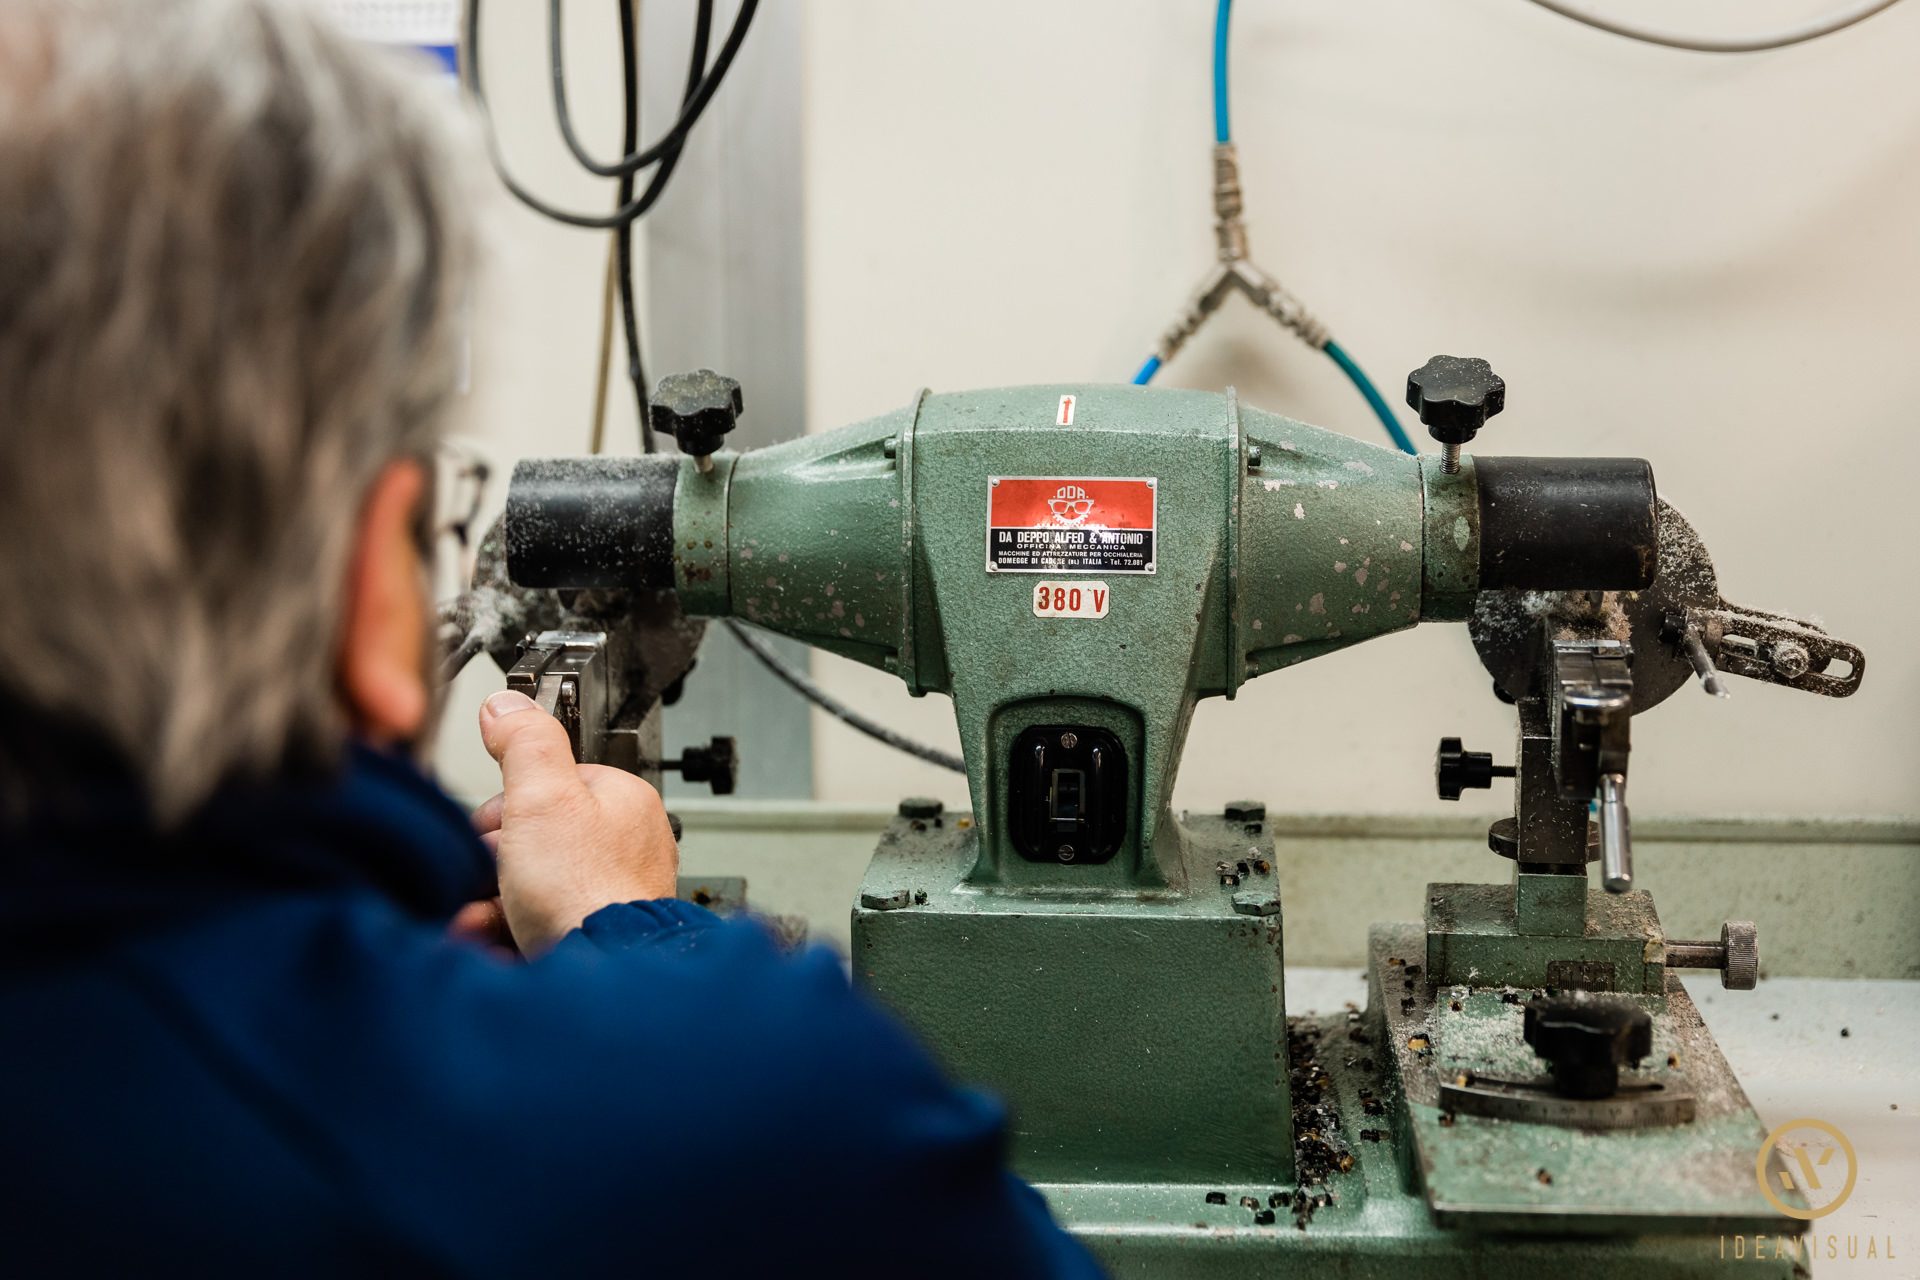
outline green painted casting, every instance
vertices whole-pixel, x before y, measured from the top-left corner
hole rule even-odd
[[[1663,938],[1648,895],[1589,892],[1584,877],[1519,874],[1511,885],[1429,885],[1426,927],[1395,926],[1402,956],[1388,991],[1378,939],[1368,1012],[1288,1024],[1282,992],[1280,891],[1272,830],[1257,807],[1175,821],[1169,803],[1194,705],[1255,677],[1422,621],[1464,619],[1479,587],[1478,496],[1471,458],[1458,472],[1240,405],[1233,395],[1106,386],[1041,386],[930,396],[870,422],[681,470],[676,496],[677,583],[688,612],[737,617],[900,676],[911,691],[951,694],[967,766],[972,812],[894,818],[870,865],[851,918],[854,972],[922,1030],[955,1074],[998,1090],[1013,1106],[1013,1162],[1117,1274],[1485,1275],[1493,1267],[1583,1276],[1791,1274],[1792,1266],[1718,1256],[1712,1230],[1756,1224],[1754,1187],[1725,1174],[1757,1123],[1729,1073],[1700,1124],[1669,1132],[1574,1138],[1549,1126],[1457,1120],[1438,1110],[1429,1034],[1450,1054],[1493,1044],[1502,1065],[1524,1071],[1510,1044],[1516,1010],[1498,987],[1602,986],[1643,999],[1687,1052],[1675,1079],[1725,1063],[1668,985]],[[1111,732],[1127,753],[1129,795],[1122,847],[1110,861],[1065,865],[1020,857],[1005,822],[1013,742],[1036,724]],[[994,561],[988,507],[995,478],[1147,481],[1155,512],[1150,572],[1028,573]],[[1040,616],[1035,583],[1066,578],[1101,586],[1105,617]],[[1715,1171],[1704,1184],[1673,1188],[1695,1166]]]
[[[1241,405],[1230,395],[1106,386],[1046,386],[920,396],[907,408],[861,424],[740,455],[718,455],[711,477],[685,465],[675,501],[681,590],[689,612],[732,615],[900,676],[914,692],[943,691],[953,696],[980,836],[975,884],[1109,890],[1179,884],[1183,863],[1168,804],[1195,700],[1233,694],[1246,679],[1433,618],[1458,619],[1477,582],[1472,469],[1444,477],[1437,465]],[[994,477],[1151,478],[1158,492],[1154,573],[1087,573],[1111,592],[1111,612],[1099,620],[1034,616],[1034,582],[1067,575],[986,571],[989,483]],[[1127,723],[1140,748],[1129,762],[1134,793],[1122,852],[1106,864],[1063,867],[1020,859],[1006,836],[1004,746],[1021,730],[1072,710]],[[1073,425],[1057,425],[1070,397]],[[726,530],[724,563],[712,539]]]
[[[1471,983],[1419,967],[1433,940],[1414,925],[1380,925],[1371,930],[1368,1011],[1378,1056],[1393,1072],[1389,1090],[1407,1141],[1409,1165],[1441,1226],[1466,1231],[1549,1233],[1581,1232],[1597,1222],[1621,1234],[1783,1235],[1801,1228],[1771,1205],[1757,1184],[1754,1165],[1767,1133],[1678,980],[1662,976],[1660,986],[1625,997],[1653,1015],[1652,1053],[1623,1071],[1623,1084],[1693,1098],[1694,1115],[1685,1122],[1611,1129],[1528,1123],[1458,1112],[1445,1105],[1440,1086],[1469,1079],[1538,1080],[1546,1068],[1523,1036],[1524,1004],[1550,984],[1483,977]]]
[[[1521,929],[1516,908],[1517,886],[1484,884],[1435,884],[1428,887],[1426,965],[1434,981],[1478,986],[1581,987],[1631,993],[1659,993],[1666,985],[1664,937],[1649,893],[1639,890],[1617,895],[1588,887],[1585,876],[1522,877],[1527,880],[1562,879],[1585,900],[1580,929],[1569,932],[1556,920],[1551,931]],[[1565,966],[1598,966],[1580,975]]]
[[[1513,885],[1514,927],[1520,934],[1582,937],[1586,929],[1588,884],[1584,874],[1538,874],[1519,871],[1516,866]]]
[[[1176,1182],[1216,1177],[1275,1185],[1292,1178],[1280,921],[1270,834],[1217,816],[1188,819],[1191,892],[1046,898],[983,892],[963,881],[975,857],[970,820],[896,818],[880,841],[854,910],[852,956],[860,979],[930,1036],[948,1068],[959,1078],[984,1084],[1013,1103],[1013,1163],[1025,1176],[1042,1181]],[[1234,883],[1224,883],[1215,868],[1224,862]]]

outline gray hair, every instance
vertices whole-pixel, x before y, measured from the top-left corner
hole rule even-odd
[[[77,731],[125,762],[163,822],[180,819],[226,780],[335,760],[345,732],[336,675],[339,618],[360,501],[379,471],[400,456],[431,457],[456,384],[474,234],[459,117],[438,84],[351,40],[296,0],[0,0],[0,698],[30,716]],[[33,775],[32,742],[9,742],[0,765],[17,789]]]

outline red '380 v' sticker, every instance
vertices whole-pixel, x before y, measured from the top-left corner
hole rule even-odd
[[[1155,531],[1157,508],[1157,480],[1144,478],[989,477],[987,572],[1105,573],[1155,573]]]

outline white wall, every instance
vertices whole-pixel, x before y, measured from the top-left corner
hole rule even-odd
[[[496,258],[475,304],[471,401],[456,429],[481,447],[497,468],[489,488],[487,522],[502,507],[511,465],[518,457],[584,453],[588,448],[608,234],[572,229],[546,220],[516,204],[503,190],[488,213]],[[553,120],[547,79],[545,5],[526,0],[485,5],[485,77],[504,151],[518,180],[555,203],[585,212],[611,211],[615,186],[584,174],[564,151]],[[568,4],[564,29],[573,115],[585,143],[602,159],[613,157],[620,141],[619,70],[616,19],[611,5]],[[473,663],[452,690],[440,737],[438,767],[454,793],[478,799],[498,790],[498,774],[478,741],[475,718],[480,699],[505,683],[495,666],[484,660]],[[616,338],[606,432],[610,447],[631,450],[637,438],[637,423]]]
[[[1487,356],[1510,384],[1509,408],[1484,437],[1490,452],[1643,455],[1713,548],[1728,597],[1741,604],[1814,612],[1869,655],[1863,692],[1838,703],[1737,680],[1727,703],[1686,690],[1637,724],[1633,795],[1639,813],[1920,813],[1920,557],[1912,530],[1920,457],[1910,386],[1920,342],[1920,4],[1899,5],[1852,32],[1783,53],[1724,59],[1639,46],[1568,23],[1520,0],[1242,0],[1235,13],[1233,104],[1254,254],[1320,313],[1393,399],[1407,370],[1438,350]],[[809,417],[818,430],[903,404],[916,389],[1130,376],[1210,258],[1208,61],[1211,3],[834,0],[805,8]],[[1462,628],[1428,626],[1266,678],[1199,712],[1180,785],[1184,804],[1253,794],[1297,810],[1433,812],[1430,753],[1444,732],[1507,758],[1511,713],[1493,700]],[[516,346],[476,382],[482,420],[504,440],[556,448],[582,438],[601,241],[519,222],[522,247],[503,294]],[[1166,385],[1238,388],[1248,402],[1375,440],[1379,427],[1330,363],[1235,302],[1161,376]],[[827,800],[886,802],[907,791],[962,796],[958,781],[817,719],[816,792]],[[1676,27],[1740,31],[1818,11],[1826,0],[1638,0],[1611,10]],[[826,684],[888,722],[951,745],[947,703],[908,698],[890,678],[818,655]],[[543,120],[536,51],[495,37],[490,65],[505,112]],[[532,4],[495,7],[494,21],[537,27]],[[1505,789],[1473,798],[1489,811],[1506,804]],[[536,86],[508,106],[513,78]]]

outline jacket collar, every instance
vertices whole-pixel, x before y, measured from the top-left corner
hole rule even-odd
[[[339,768],[330,776],[229,785],[179,828],[165,833],[155,829],[132,787],[117,780],[82,789],[85,805],[63,805],[0,830],[0,937],[78,930],[88,934],[169,920],[263,895],[361,891],[382,894],[422,920],[444,921],[465,904],[496,892],[491,856],[474,833],[465,812],[411,760],[357,742],[346,749]]]

